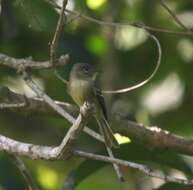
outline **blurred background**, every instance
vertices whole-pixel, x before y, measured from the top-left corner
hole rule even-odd
[[[163,33],[154,33],[161,43],[163,53],[161,66],[158,72],[151,82],[140,88],[131,92],[117,95],[105,95],[108,107],[109,113],[120,112],[131,120],[148,125],[156,125],[164,129],[191,139],[193,135],[193,36],[174,35]],[[157,50],[155,44],[143,30],[129,26],[112,28],[108,26],[102,26],[68,14],[68,21],[59,43],[58,55],[69,53],[71,60],[67,66],[57,69],[64,79],[68,79],[70,69],[75,62],[84,62],[97,65],[99,71],[103,89],[116,89],[134,85],[148,77],[155,66],[157,58]],[[187,187],[173,183],[165,183],[157,179],[148,177],[133,169],[127,168],[122,168],[126,181],[123,185],[119,182],[111,165],[74,157],[67,161],[51,162],[37,160],[35,161],[23,158],[25,162],[41,189],[54,190],[58,189],[65,190],[75,189],[80,190],[99,189],[103,190],[107,189],[116,190],[122,189],[127,190],[169,190],[173,189],[180,190],[193,189],[193,187]],[[53,37],[58,17],[57,11],[44,0],[1,0],[0,25],[0,52],[17,58],[24,58],[31,57],[35,60],[41,61],[49,59],[49,44]],[[106,21],[143,23],[147,25],[178,31],[182,30],[174,21],[165,9],[160,5],[159,1],[149,0],[124,0],[120,1],[112,0],[69,0],[66,8]],[[11,112],[0,110],[0,134],[22,141],[35,144],[58,145],[71,124],[59,117],[52,115],[37,113],[31,114]],[[193,176],[193,158],[166,151],[150,150],[129,139],[116,135],[122,145],[115,153],[117,157],[155,167],[162,173],[184,178]],[[66,86],[55,77],[53,70],[31,71],[33,78],[49,96],[57,100],[73,103],[66,90]],[[16,168],[4,153],[0,153],[0,190],[27,189],[25,182]],[[28,88],[16,72],[5,67],[0,68],[0,85],[9,87],[12,91],[29,96],[34,96],[33,92]],[[173,0],[166,0],[167,5],[189,29],[193,28],[193,1]],[[78,141],[80,148],[90,152],[96,152],[102,154],[106,154],[103,146],[83,133]],[[62,0],[57,0],[57,4],[61,5]],[[92,126],[97,125],[91,121]]]

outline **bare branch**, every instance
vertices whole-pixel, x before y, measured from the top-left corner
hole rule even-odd
[[[20,94],[15,93],[11,91],[6,87],[0,87],[0,106],[2,103],[2,109],[11,111],[15,112],[19,112],[27,114],[39,113],[50,114],[55,116],[59,116],[58,115],[55,109],[53,109],[41,98],[36,97],[30,98]],[[66,118],[71,124],[75,121],[75,117],[78,115],[79,111],[76,106],[73,105],[68,103],[53,100],[54,104],[58,105],[60,107],[68,112],[71,117],[71,120]],[[86,128],[85,126],[84,131],[86,133],[97,140],[101,142],[104,142],[104,140],[101,135],[100,135],[87,127]],[[61,117],[64,114],[60,114]],[[17,105],[19,106],[14,106]]]
[[[120,166],[118,164],[114,163],[113,162],[113,166],[118,178],[122,183],[123,181],[124,183],[125,179],[121,170]],[[111,147],[110,149],[107,145],[106,147],[109,157],[113,159],[114,157],[113,153],[111,149]]]
[[[73,120],[73,125],[70,129],[67,134],[64,138],[58,150],[58,155],[59,157],[64,155],[70,152],[71,147],[74,142],[76,136],[80,136],[79,135],[83,129],[85,124],[86,124],[86,119],[82,121],[82,114],[79,114],[79,115],[76,121],[74,122]],[[24,79],[27,85],[40,97],[44,99],[44,101],[48,103],[54,110],[65,118],[70,119],[74,118],[66,112],[59,106],[48,96],[32,81],[28,74],[24,71]],[[114,168],[118,176],[121,181],[124,181],[124,179],[119,168],[120,167],[115,164],[114,163]],[[109,156],[113,158],[113,154],[110,148],[107,148],[107,149]],[[94,131],[92,133],[96,139],[97,136],[94,134],[93,133]],[[86,127],[85,129],[88,134],[88,130]],[[84,111],[85,115],[87,115],[86,113],[88,112]],[[103,143],[104,141],[104,140],[102,141]],[[101,137],[100,140],[101,141]]]
[[[61,144],[58,148],[58,157],[68,156],[67,154],[71,152],[72,147],[75,141],[82,131],[85,125],[89,115],[88,112],[89,114],[90,107],[86,107],[88,106],[85,104],[81,107],[81,112],[76,120],[70,128],[66,135],[65,136]]]
[[[154,148],[159,149],[166,149],[170,151],[175,151],[182,154],[193,156],[193,140],[184,138],[185,137],[178,136],[160,128],[155,126],[146,126],[130,121],[129,121],[118,113],[114,113],[111,118],[112,118],[112,127],[114,131],[130,138],[136,142],[152,149]],[[41,98],[29,98],[19,94],[16,94],[5,87],[0,89],[0,101],[8,101],[10,105],[13,104],[19,104],[24,102],[25,106],[20,108],[16,107],[9,107],[4,109],[12,111],[17,111],[30,114],[36,112],[47,114],[51,114],[55,116],[55,112],[51,110],[45,101]],[[71,115],[78,116],[79,109],[75,106],[64,102],[54,101],[54,103],[66,110]],[[104,141],[104,139],[97,133],[88,128],[84,128],[85,132],[100,141]],[[73,121],[68,121],[73,123],[75,120],[73,116],[71,116],[73,119]]]
[[[131,23],[127,22],[126,23],[114,22],[108,22],[97,19],[86,15],[78,12],[79,11],[70,10],[66,9],[65,11],[72,14],[77,15],[79,15],[79,17],[91,22],[101,25],[109,26],[114,27],[122,27],[131,26],[147,30],[148,31],[163,33],[178,35],[183,35],[192,36],[193,34],[193,32],[191,31],[175,31],[167,29],[155,27],[149,26],[143,23],[139,22],[135,22]],[[55,6],[55,8],[59,9],[59,6]]]
[[[18,168],[25,179],[28,185],[29,190],[37,190],[39,189],[37,185],[32,177],[30,173],[26,167],[23,161],[18,157],[12,154],[8,154],[8,155],[11,160],[16,166]]]
[[[50,63],[54,65],[55,65],[56,61],[56,51],[58,44],[58,43],[61,33],[62,32],[65,21],[65,17],[66,17],[64,12],[67,4],[68,0],[63,0],[63,3],[59,19],[58,20],[58,21],[55,33],[50,47]]]
[[[71,123],[74,123],[75,121],[74,117],[72,116],[61,107],[59,105],[55,104],[55,102],[45,93],[34,83],[29,75],[24,71],[24,77],[23,75],[24,80],[29,87],[36,93],[38,97],[40,97],[54,110],[61,116]],[[93,131],[87,127],[85,127],[84,131],[91,136],[96,139],[102,142],[104,142],[104,139],[97,133]]]
[[[167,29],[150,26],[147,25],[143,23],[139,22],[129,23],[130,22],[125,23],[113,22],[108,22],[104,21],[88,16],[77,11],[73,10],[66,9],[65,12],[72,14],[76,16],[78,17],[76,18],[82,18],[86,20],[100,25],[104,25],[114,27],[118,27],[131,26],[147,30],[148,31],[156,32],[160,33],[164,33],[169,34],[178,35],[193,36],[193,32],[191,31],[175,31]],[[62,8],[52,0],[43,0],[45,1],[55,8],[56,10],[60,10]]]
[[[5,151],[5,152],[19,156],[25,156],[31,159],[35,159],[54,160],[64,160],[68,158],[66,157],[58,157],[58,147],[42,146],[30,144],[25,143],[13,140],[4,136],[0,135],[0,151]],[[132,168],[137,169],[142,172],[149,176],[162,179],[163,180],[169,182],[175,182],[181,184],[188,185],[192,185],[193,181],[192,180],[188,180],[176,178],[171,176],[165,176],[158,173],[147,166],[123,160],[95,154],[85,152],[77,150],[73,150],[73,152],[72,152],[75,156],[79,156],[84,158],[102,161],[114,164],[114,163],[120,165]]]
[[[8,153],[13,154],[17,156],[25,156],[32,159],[37,159],[52,160],[57,157],[57,149],[56,147],[42,146],[25,143],[11,139],[2,135],[0,135],[0,151],[4,151]]]
[[[25,114],[42,113],[54,115],[54,114],[58,115],[42,98],[34,97],[26,97],[25,95],[19,94],[16,93],[10,90],[6,87],[1,87],[0,85],[0,109],[2,109],[10,111],[21,112],[21,114],[24,110]],[[76,116],[78,116],[78,111],[77,107],[71,104],[58,101],[54,101],[54,102],[65,110],[71,115]]]
[[[178,25],[182,27],[185,31],[190,31],[189,28],[186,27],[180,20],[176,15],[167,5],[165,1],[166,0],[160,0],[160,3],[163,8],[168,12]]]
[[[119,120],[117,115],[115,120],[113,120],[114,125],[112,125],[114,131],[119,133],[130,138],[136,142],[142,144],[142,145],[150,148],[151,149],[157,149],[173,151],[183,154],[193,156],[193,140],[191,139],[187,139],[181,136],[176,135],[169,132],[170,131],[162,130],[161,128],[154,126],[145,126],[141,124],[138,124],[134,122],[128,120],[121,117],[120,116]]]
[[[12,103],[11,104],[7,103],[0,103],[0,109],[5,109],[12,108],[10,109],[15,108],[22,108],[26,105],[23,101],[23,103],[14,103],[16,104]]]
[[[53,65],[48,62],[50,61],[45,61],[41,62],[37,61],[34,61],[28,58],[24,59],[17,59],[0,53],[0,65],[9,67],[17,70],[21,68],[41,69],[43,69],[53,68]],[[67,54],[62,56],[58,59],[58,60],[55,66],[62,66],[66,65],[69,61],[69,55]]]
[[[191,185],[193,184],[193,180],[188,180],[177,178],[170,176],[162,175],[152,169],[151,168],[144,165],[131,162],[114,158],[110,158],[105,156],[99,155],[94,154],[81,151],[75,150],[73,151],[74,155],[84,157],[84,158],[96,160],[111,163],[116,163],[116,164],[128,167],[137,169],[138,170],[151,177],[153,177],[161,179],[167,182],[173,182],[186,185]]]
[[[64,110],[59,106],[56,104],[54,102],[50,97],[46,94],[34,83],[29,75],[24,71],[23,72],[23,78],[26,83],[30,89],[31,88],[37,95],[37,96],[41,98],[50,106],[58,113],[69,121],[71,121],[73,123],[75,121],[73,117],[70,115]]]
[[[58,66],[63,65],[70,59],[68,55],[60,57],[58,61],[56,59],[56,51],[60,34],[61,34],[65,18],[65,11],[78,15],[80,17],[92,22],[103,25],[108,25],[116,27],[128,26],[128,25],[151,31],[163,32],[167,33],[176,34],[193,35],[193,32],[189,31],[183,32],[178,32],[152,27],[137,23],[127,23],[123,24],[110,22],[101,21],[81,14],[74,11],[65,10],[67,0],[64,0],[61,11],[56,30],[51,46],[50,53],[51,51],[50,60],[50,64],[48,61],[44,62],[35,62],[29,59],[16,59],[0,54],[0,65],[7,66],[23,72],[26,84],[41,98],[31,99],[31,101],[41,101],[45,102],[61,116],[65,118],[73,124],[60,145],[56,147],[41,146],[19,142],[9,138],[0,135],[0,150],[16,155],[28,156],[30,158],[36,159],[57,160],[61,159],[65,160],[72,153],[77,156],[103,161],[111,163],[116,167],[116,172],[119,165],[135,168],[149,176],[159,178],[168,182],[174,182],[186,185],[193,185],[193,180],[186,180],[175,178],[171,176],[165,176],[158,173],[146,166],[114,158],[110,149],[107,150],[110,157],[88,153],[76,150],[72,151],[72,147],[75,140],[85,126],[88,115],[88,111],[87,106],[83,107],[83,112],[81,112],[76,120],[67,112],[47,95],[34,83],[30,77],[24,70],[27,68],[37,69],[50,68],[56,65]],[[191,141],[162,130],[156,127],[148,128],[143,126],[126,120],[121,120],[122,124],[116,128],[116,131],[134,139],[138,139],[146,145],[160,148],[165,150],[165,148],[190,155],[193,155],[193,142]],[[159,52],[158,61],[155,69],[148,79],[137,85],[124,89],[113,91],[106,91],[106,93],[121,93],[133,90],[147,83],[155,74],[159,68],[161,57],[161,48],[159,42],[155,36],[150,35],[156,42]],[[28,99],[24,95],[22,102],[19,98],[12,103],[3,102],[0,106],[1,109],[25,109],[28,105]],[[101,136],[86,127],[85,131],[95,138],[103,142],[104,140]],[[18,166],[25,176],[27,175],[23,165],[16,159]],[[52,5],[56,6],[53,2]],[[117,174],[121,177],[120,173]],[[58,6],[54,8],[58,8]]]
[[[158,52],[158,57],[155,69],[154,70],[149,77],[145,80],[136,85],[122,89],[114,90],[104,90],[101,92],[106,93],[111,93],[115,94],[128,92],[136,89],[140,87],[141,87],[146,84],[154,77],[157,72],[159,68],[161,63],[161,59],[162,53],[161,46],[158,39],[153,35],[149,33],[149,35],[155,42],[157,46]]]
[[[90,108],[84,104],[81,108],[81,112],[76,120],[75,120],[73,124],[67,133],[59,146],[52,148],[40,146],[18,142],[3,136],[0,136],[0,150],[4,150],[9,153],[15,155],[15,152],[17,155],[30,156],[30,154],[32,159],[40,159],[38,158],[46,159],[51,160],[49,159],[55,158],[59,159],[60,158],[68,158],[71,154],[71,150],[74,143],[77,138],[80,134],[83,128],[84,127],[89,115],[88,113],[89,113]]]

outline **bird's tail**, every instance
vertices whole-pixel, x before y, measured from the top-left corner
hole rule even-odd
[[[101,118],[95,117],[97,122],[99,126],[100,131],[102,134],[104,138],[106,145],[111,148],[111,147],[115,147],[115,148],[119,147],[119,145],[113,134],[113,133],[108,123],[104,117],[99,117]]]

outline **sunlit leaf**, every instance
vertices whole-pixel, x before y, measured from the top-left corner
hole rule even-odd
[[[37,178],[40,184],[46,189],[52,190],[56,188],[58,184],[58,181],[59,177],[56,171],[55,171],[48,167],[44,166],[40,166],[42,165],[38,166],[37,171]]]
[[[93,9],[97,9],[101,7],[106,1],[107,0],[86,0],[86,3],[89,8],[95,10]]]

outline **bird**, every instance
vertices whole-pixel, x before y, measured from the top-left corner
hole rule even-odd
[[[70,95],[76,104],[80,107],[86,102],[87,103],[91,104],[93,108],[92,114],[93,116],[96,120],[99,126],[100,131],[104,138],[106,146],[110,148],[115,147],[115,148],[119,147],[119,145],[116,139],[113,134],[113,132],[109,125],[108,120],[107,112],[104,98],[101,91],[99,84],[97,82],[97,73],[94,66],[90,64],[82,63],[78,63],[74,64],[70,72],[70,74],[67,88]]]

